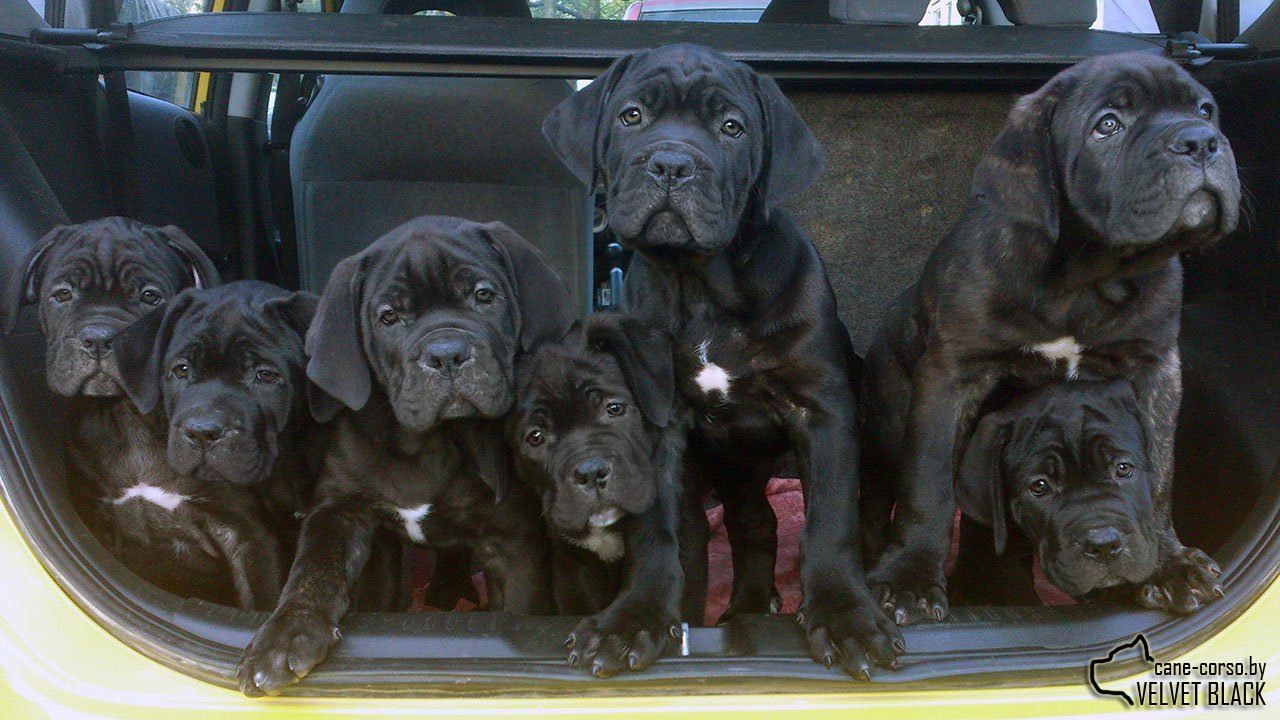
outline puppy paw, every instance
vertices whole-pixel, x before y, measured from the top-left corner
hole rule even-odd
[[[776,587],[771,587],[768,597],[757,600],[748,601],[741,601],[737,598],[732,598],[725,611],[720,615],[715,624],[718,627],[727,625],[740,615],[753,614],[771,614],[781,612],[783,605],[783,599]]]
[[[858,593],[845,591],[806,599],[795,617],[804,629],[812,659],[829,668],[837,662],[847,675],[870,681],[872,664],[896,670],[898,656],[906,649],[900,629],[875,606],[865,591]]]
[[[237,673],[241,692],[250,697],[274,694],[305,677],[327,654],[327,650],[341,637],[338,628],[316,613],[302,610],[284,611],[277,610],[258,631],[242,655]]]
[[[901,552],[886,554],[881,563],[868,574],[868,583],[879,606],[897,625],[904,626],[923,621],[940,621],[946,618],[949,608],[946,590],[946,583],[941,564],[917,557],[913,558]]]
[[[606,678],[625,670],[638,671],[646,669],[660,657],[672,641],[678,641],[682,636],[682,628],[677,617],[656,611],[611,613],[607,612],[585,618],[566,639],[565,644],[570,650],[568,661],[571,667],[587,667],[595,677]]]
[[[1197,611],[1206,604],[1224,596],[1225,592],[1218,580],[1222,570],[1208,555],[1196,548],[1184,547],[1165,560],[1155,574],[1148,581],[1137,586],[1135,600],[1140,606],[1183,615]]]

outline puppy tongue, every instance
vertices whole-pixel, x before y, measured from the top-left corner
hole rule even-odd
[[[589,519],[589,525],[593,528],[602,528],[610,526],[622,518],[622,512],[615,507],[609,507],[592,515]]]

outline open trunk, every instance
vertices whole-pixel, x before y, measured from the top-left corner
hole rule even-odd
[[[266,183],[244,168],[267,134],[262,118],[228,112],[230,71],[281,73],[437,74],[461,77],[580,78],[595,76],[619,51],[678,40],[712,44],[777,76],[826,149],[826,175],[790,208],[824,256],[857,351],[864,351],[888,301],[911,281],[966,201],[972,168],[1016,98],[1074,61],[1096,54],[1136,49],[1161,52],[1166,39],[1049,28],[891,28],[815,26],[802,35],[787,27],[699,28],[577,22],[568,46],[566,23],[439,18],[240,14],[149,22],[117,38],[45,34],[40,45],[15,36],[0,39],[0,267],[7,278],[28,247],[54,224],[120,213],[121,154],[131,148],[136,161],[134,208],[142,220],[183,225],[232,278],[249,276],[319,289],[292,270],[298,260],[253,220],[254,196]],[[1227,597],[1186,619],[1111,605],[1002,608],[955,607],[946,623],[908,628],[902,670],[878,673],[871,685],[855,683],[812,662],[791,616],[750,617],[721,628],[692,628],[685,658],[604,682],[567,667],[560,643],[575,619],[432,613],[351,615],[329,660],[289,692],[303,694],[549,694],[830,690],[874,692],[885,683],[935,687],[1080,683],[1082,669],[1121,640],[1143,631],[1154,654],[1171,657],[1205,640],[1244,610],[1274,579],[1280,564],[1280,147],[1280,59],[1223,57],[1189,67],[1216,94],[1246,190],[1247,208],[1239,230],[1214,248],[1186,258],[1183,358],[1185,397],[1178,434],[1175,522],[1183,541],[1206,549],[1223,567]],[[0,460],[5,503],[35,554],[77,604],[122,641],[164,664],[219,685],[233,688],[236,659],[264,616],[166,594],[127,572],[75,517],[63,487],[64,403],[45,388],[41,338],[30,308],[0,347]],[[132,130],[124,147],[100,74],[124,70],[219,70],[202,115],[132,94]],[[586,221],[581,236],[549,249],[582,298],[593,297],[607,277],[590,270],[594,242]]]

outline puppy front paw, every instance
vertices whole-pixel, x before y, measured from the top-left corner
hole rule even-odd
[[[896,548],[885,553],[880,562],[868,575],[868,584],[881,609],[898,625],[903,626],[923,621],[942,621],[949,611],[945,576],[942,571],[946,561],[940,562],[921,553],[913,553],[901,548]]]
[[[906,650],[900,629],[877,608],[865,590],[860,591],[846,591],[826,592],[811,598],[807,597],[797,613],[796,619],[804,629],[811,656],[816,661],[829,668],[837,662],[848,675],[869,681],[871,664],[891,669],[896,669],[898,656]]]
[[[566,639],[565,644],[570,650],[569,663],[571,667],[587,666],[595,677],[606,678],[625,670],[640,671],[652,665],[664,652],[670,642],[678,640],[683,636],[679,618],[673,613],[664,612],[657,608],[650,609],[613,612],[609,609],[595,616],[585,618]]]
[[[319,614],[305,610],[278,610],[260,628],[242,654],[237,674],[241,691],[249,697],[276,694],[285,687],[302,679],[320,662],[326,657],[328,649],[340,638],[339,629]]]
[[[1183,615],[1195,612],[1206,604],[1224,596],[1225,592],[1218,580],[1222,570],[1208,555],[1196,548],[1183,547],[1164,561],[1159,569],[1148,581],[1137,586],[1135,600],[1140,606]]]

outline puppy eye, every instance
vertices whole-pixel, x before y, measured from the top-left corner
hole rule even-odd
[[[525,442],[532,447],[537,447],[541,445],[545,442],[545,437],[542,431],[536,429],[530,431],[525,438]]]
[[[52,293],[52,298],[59,303],[67,302],[73,299],[74,295],[70,289],[63,287],[64,288],[59,288]]]
[[[264,368],[258,370],[255,376],[258,381],[264,383],[276,383],[281,379],[281,375],[277,371],[270,369]]]
[[[172,374],[179,379],[186,379],[190,373],[190,369],[188,364],[184,362],[181,362],[174,365],[171,370]]]
[[[1127,462],[1118,462],[1115,467],[1115,475],[1119,478],[1128,478],[1132,476],[1134,469],[1133,465]]]
[[[626,408],[625,404],[617,402],[611,402],[606,405],[606,412],[609,417],[617,417],[623,415]]]
[[[639,108],[633,106],[625,109],[619,116],[620,121],[625,126],[633,126],[638,124],[642,121],[643,116]]]
[[[140,300],[144,303],[150,305],[156,305],[160,302],[161,296],[159,292],[153,288],[145,288],[140,294]]]
[[[397,311],[391,308],[385,308],[379,315],[379,322],[387,326],[395,325],[400,319]]]
[[[723,134],[736,138],[742,135],[745,129],[743,125],[739,121],[732,119],[728,119],[722,125],[721,130]]]
[[[485,287],[480,287],[475,290],[474,295],[476,302],[483,304],[488,304],[492,303],[496,296],[495,290]]]
[[[1200,118],[1207,120],[1212,118],[1214,109],[1212,104],[1207,102],[1200,105],[1197,113]]]
[[[1048,494],[1052,490],[1049,484],[1044,478],[1038,478],[1029,485],[1028,490],[1034,497],[1042,497]]]
[[[1096,139],[1103,139],[1125,129],[1119,118],[1114,114],[1108,113],[1101,118],[1094,127],[1093,132]]]

